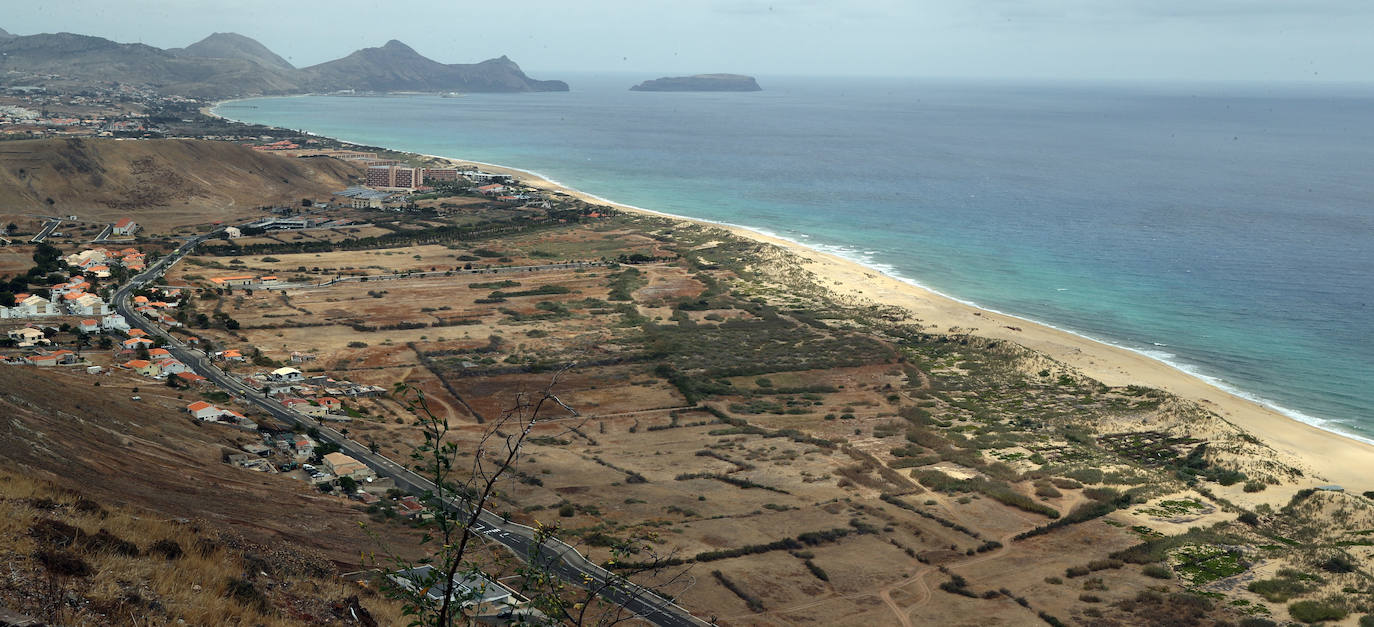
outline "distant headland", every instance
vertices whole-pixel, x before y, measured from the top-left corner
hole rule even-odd
[[[633,91],[720,91],[743,92],[761,91],[762,89],[753,77],[735,74],[699,74],[699,75],[676,77],[666,77],[645,81],[630,88]]]

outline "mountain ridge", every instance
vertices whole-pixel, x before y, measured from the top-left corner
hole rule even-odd
[[[343,58],[299,69],[254,39],[234,33],[216,33],[184,48],[162,49],[143,44],[118,43],[104,38],[65,32],[0,37],[0,73],[15,70],[95,82],[116,82],[149,87],[166,94],[211,99],[263,95],[281,95],[325,91],[434,91],[498,92],[567,91],[564,81],[531,79],[506,56],[470,64],[445,64],[428,58],[394,38],[381,47],[361,49]]]

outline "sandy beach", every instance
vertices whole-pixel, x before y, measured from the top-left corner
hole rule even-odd
[[[1170,365],[1141,354],[1016,317],[983,310],[886,275],[850,260],[748,229],[676,216],[621,204],[568,188],[523,170],[492,164],[428,155],[458,165],[476,165],[487,171],[509,174],[533,187],[565,193],[593,203],[607,204],[623,211],[661,216],[723,228],[739,236],[782,247],[797,255],[825,286],[845,296],[908,309],[922,325],[945,332],[953,326],[976,335],[1015,342],[1075,368],[1087,375],[1111,386],[1134,384],[1157,388],[1195,402],[1260,439],[1307,473],[1306,485],[1336,484],[1356,493],[1374,489],[1374,446],[1333,432],[1302,423],[1258,403],[1242,398]]]

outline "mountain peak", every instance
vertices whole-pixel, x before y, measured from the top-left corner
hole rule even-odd
[[[396,39],[392,39],[382,46],[381,49],[393,52],[401,52],[419,55],[415,50],[406,44]]]
[[[183,49],[173,49],[168,51],[179,56],[210,58],[241,59],[250,61],[266,68],[281,70],[292,70],[294,66],[254,39],[240,34],[229,32],[216,32]]]

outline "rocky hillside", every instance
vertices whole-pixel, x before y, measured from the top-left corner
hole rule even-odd
[[[163,93],[215,99],[228,97],[342,90],[373,91],[405,90],[486,92],[567,91],[566,82],[532,80],[506,57],[473,64],[444,64],[425,57],[395,40],[380,48],[366,48],[341,59],[299,70],[255,40],[232,33],[218,33],[186,48],[165,50],[141,44],[123,44],[106,39],[69,33],[0,37],[0,74],[10,71],[59,75],[63,79],[122,83],[153,88]]]

